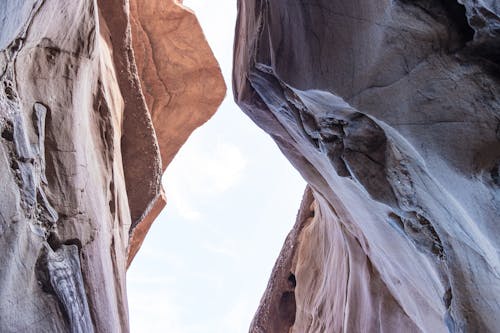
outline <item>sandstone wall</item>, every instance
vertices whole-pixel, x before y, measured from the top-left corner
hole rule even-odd
[[[500,199],[499,180],[500,144],[499,25],[500,5],[498,1],[356,0],[280,1],[240,0],[236,34],[233,86],[236,100],[246,114],[271,136],[309,184],[311,194],[307,196],[307,206],[313,202],[313,212],[299,217],[278,261],[251,328],[253,332],[496,332],[500,326]]]
[[[194,15],[175,1],[152,1],[98,0],[29,0],[23,1],[7,0],[0,3],[0,211],[0,332],[124,332],[129,331],[125,279],[126,267],[140,246],[154,215],[163,207],[160,181],[163,170],[192,131],[213,114],[224,95],[225,87],[217,64],[205,40]]]

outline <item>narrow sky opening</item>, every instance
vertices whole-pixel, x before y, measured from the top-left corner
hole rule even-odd
[[[185,0],[183,5],[194,10],[219,63],[228,87],[227,96],[215,116],[192,135],[167,169],[163,181],[167,194],[167,207],[155,222],[127,274],[131,329],[132,333],[143,332],[196,333],[233,333],[246,332],[265,288],[272,268],[287,234],[294,223],[305,183],[269,137],[244,115],[234,103],[231,88],[232,51],[236,12],[236,0],[218,0],[217,4],[204,0]]]

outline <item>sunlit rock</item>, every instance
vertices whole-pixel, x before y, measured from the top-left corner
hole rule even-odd
[[[125,273],[127,265],[137,251],[154,217],[164,205],[160,180],[164,169],[192,131],[213,115],[224,94],[225,87],[217,64],[193,14],[174,1],[167,1],[73,0],[31,0],[21,1],[7,0],[0,3],[0,226],[0,332],[128,332],[127,298],[125,291]]]

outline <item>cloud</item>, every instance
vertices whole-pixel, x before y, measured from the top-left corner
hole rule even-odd
[[[214,146],[210,146],[205,139],[209,136],[203,132],[196,132],[182,148],[166,171],[164,181],[170,207],[174,209],[183,218],[187,220],[200,220],[201,214],[195,204],[204,200],[224,193],[239,182],[243,175],[247,162],[241,151],[236,145],[219,141]]]
[[[131,332],[137,333],[148,332],[156,332],[187,333],[184,327],[184,322],[182,316],[183,309],[179,304],[176,294],[175,287],[178,283],[177,278],[168,272],[162,270],[161,268],[171,264],[175,267],[176,258],[170,256],[157,251],[153,248],[145,244],[141,256],[148,261],[154,262],[154,265],[148,264],[149,265],[136,266],[132,264],[127,273],[128,302],[129,306]]]
[[[181,309],[175,304],[170,301],[174,299],[165,289],[148,290],[136,288],[129,288],[129,292],[128,299],[130,312],[134,314],[130,319],[131,332],[137,333],[146,332],[157,332],[184,333],[181,317]]]
[[[169,267],[176,270],[185,269],[185,261],[181,253],[171,252],[165,251],[165,247],[157,244],[152,246],[152,242],[144,242],[136,258],[136,259],[140,259],[142,265],[146,265],[146,269],[150,269],[150,265],[154,265],[154,271],[157,276],[162,272],[162,267]],[[137,260],[134,260],[127,272],[127,280],[135,279],[139,279],[150,272],[141,272],[135,264]]]
[[[224,315],[223,322],[224,332],[238,333],[242,333],[246,332],[250,324],[255,308],[253,304],[246,299],[241,299],[234,304],[228,312]]]
[[[201,213],[199,212],[193,207],[192,200],[189,199],[189,193],[185,193],[181,188],[178,183],[179,182],[175,182],[169,187],[167,182],[167,189],[168,187],[167,193],[169,204],[169,209],[174,209],[180,216],[186,220],[193,221],[201,219]]]
[[[202,243],[202,248],[206,250],[215,254],[220,255],[234,259],[238,259],[240,256],[238,252],[238,250],[236,250],[236,246],[234,246],[233,242],[227,242],[227,241],[222,244],[218,245],[212,243],[206,242]]]

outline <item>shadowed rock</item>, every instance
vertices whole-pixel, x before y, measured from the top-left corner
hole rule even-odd
[[[164,169],[193,130],[209,119],[224,96],[225,88],[217,63],[206,42],[194,15],[175,1],[149,1],[145,4],[120,0],[99,1],[87,0],[64,1],[60,0],[0,1],[0,250],[0,332],[125,332],[129,331],[125,279],[126,268],[139,248],[154,218],[164,204],[160,180]],[[170,63],[165,54],[174,59],[174,50],[161,40],[166,39],[182,41],[185,48],[176,52],[175,63]],[[176,103],[154,103],[164,99],[169,88],[176,97]],[[175,30],[179,16],[184,17],[182,30]],[[143,65],[158,57],[162,59],[153,67]],[[168,81],[170,86],[159,89],[159,83]],[[180,107],[187,99],[190,104],[185,108]]]
[[[498,135],[500,100],[498,57],[499,6],[495,1],[290,1],[240,0],[235,43],[233,85],[236,100],[246,114],[275,139],[283,152],[309,183],[315,203],[314,217],[307,227],[289,234],[298,247],[292,252],[283,251],[277,262],[294,262],[296,310],[293,325],[281,321],[279,313],[271,309],[279,303],[267,289],[251,327],[253,332],[495,332],[500,325],[500,283],[499,236],[500,205],[497,173],[500,150]],[[281,278],[273,271],[269,289]]]

